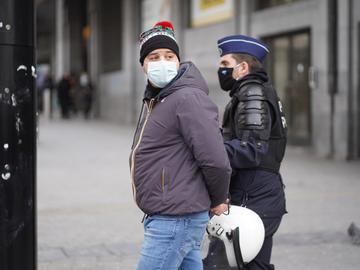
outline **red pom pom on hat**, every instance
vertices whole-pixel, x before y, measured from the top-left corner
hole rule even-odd
[[[172,30],[173,32],[174,30],[174,28],[171,22],[169,21],[159,21],[161,22],[157,22],[154,26],[154,27],[161,26],[163,28],[168,28]]]

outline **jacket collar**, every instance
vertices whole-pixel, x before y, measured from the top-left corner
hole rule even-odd
[[[258,70],[245,76],[237,81],[236,82],[233,87],[229,94],[230,96],[231,97],[240,90],[242,86],[251,82],[256,82],[261,84],[265,83],[269,81],[269,78],[265,70],[261,69]]]

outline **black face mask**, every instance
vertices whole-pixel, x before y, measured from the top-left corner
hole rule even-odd
[[[226,68],[222,67],[218,69],[218,75],[219,81],[221,88],[225,91],[230,91],[234,85],[236,81],[232,76],[233,70],[233,68]]]

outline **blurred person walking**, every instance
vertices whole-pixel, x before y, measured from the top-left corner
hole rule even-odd
[[[39,70],[39,71],[36,78],[37,99],[37,110],[39,114],[42,114],[44,109],[44,95],[45,85],[45,81],[47,74],[44,72]]]
[[[64,75],[63,77],[58,84],[57,89],[58,99],[61,110],[61,118],[66,119],[70,118],[69,111],[72,103],[71,96],[71,79],[69,75]]]
[[[81,109],[84,115],[84,119],[89,119],[90,114],[92,106],[93,93],[93,89],[91,83],[90,83],[88,74],[84,72],[80,75],[79,84],[81,96]]]
[[[44,83],[44,86],[45,94],[47,90],[49,94],[49,117],[52,118],[53,116],[53,98],[54,82],[52,77],[50,73],[46,76]]]
[[[225,109],[222,127],[225,146],[233,171],[230,186],[231,204],[244,206],[256,212],[263,221],[265,228],[265,239],[262,247],[255,259],[246,265],[246,270],[269,270],[275,268],[270,262],[273,237],[279,226],[283,215],[286,214],[284,187],[279,170],[285,153],[287,133],[286,122],[281,103],[273,86],[267,74],[263,68],[262,63],[269,51],[265,44],[254,38],[242,35],[226,36],[218,41],[218,47],[220,54],[220,62],[218,72],[218,76],[221,88],[228,93],[231,99]],[[230,269],[225,263],[219,264],[219,258],[227,258],[220,243],[213,242],[210,253],[216,254],[205,259],[206,269],[213,269],[213,264],[217,265],[216,269]]]
[[[137,204],[144,213],[144,240],[137,270],[173,270],[177,269],[196,270],[204,269],[200,255],[200,244],[209,219],[209,208],[215,214],[220,215],[228,209],[227,200],[231,169],[222,140],[218,122],[218,109],[208,96],[209,90],[202,76],[193,63],[189,62],[180,63],[179,50],[174,34],[174,29],[170,22],[161,22],[140,35],[140,62],[148,80],[144,95],[142,112],[135,132],[130,161],[134,197]]]

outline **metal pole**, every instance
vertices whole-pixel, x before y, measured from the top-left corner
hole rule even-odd
[[[337,59],[338,55],[338,46],[337,42],[338,36],[338,18],[337,13],[338,11],[337,0],[328,0],[328,29],[329,59],[329,72],[328,74],[329,78],[328,82],[330,99],[330,135],[329,139],[330,141],[329,158],[334,158],[335,154],[335,109],[336,111],[335,102],[335,97],[337,93],[338,76],[338,72],[337,67],[338,63]]]
[[[131,58],[131,90],[132,88],[131,95],[131,123],[136,124],[138,113],[138,95],[137,91],[138,89],[137,70],[137,66],[140,64],[135,60]],[[131,46],[131,51],[132,55],[137,55],[137,48],[139,32],[142,31],[141,26],[141,20],[135,20],[132,24],[131,42],[133,46]],[[141,18],[141,1],[133,1],[130,8],[132,13],[135,18]],[[183,31],[182,26],[179,25],[179,32],[182,33]],[[181,37],[179,42],[183,42],[183,38]]]
[[[0,0],[0,270],[36,270],[36,193],[36,109],[35,76],[34,0]]]
[[[353,160],[355,157],[355,140],[354,136],[355,124],[355,116],[353,102],[354,97],[353,90],[353,0],[349,0],[348,3],[348,139],[347,160]]]

